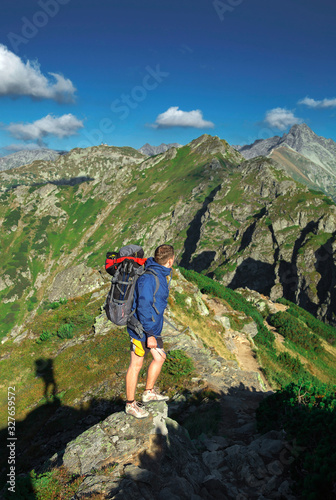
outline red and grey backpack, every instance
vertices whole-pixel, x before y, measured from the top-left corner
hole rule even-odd
[[[104,305],[105,312],[109,320],[113,323],[119,326],[129,326],[138,334],[139,338],[143,338],[143,329],[141,324],[134,316],[133,303],[133,299],[136,281],[143,273],[150,273],[155,277],[156,287],[153,298],[153,306],[155,310],[155,296],[159,287],[159,280],[155,272],[150,269],[145,270],[145,264],[146,260],[142,247],[135,245],[128,245],[123,247],[117,252],[110,252],[106,253],[105,269],[112,277],[110,289]]]

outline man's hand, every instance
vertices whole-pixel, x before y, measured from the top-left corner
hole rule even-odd
[[[157,342],[155,337],[153,336],[151,336],[147,338],[147,346],[149,349],[156,348],[157,346]]]

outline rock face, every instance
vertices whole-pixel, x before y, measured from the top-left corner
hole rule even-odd
[[[335,321],[333,314],[336,303],[335,241],[336,229],[336,208],[332,202],[322,195],[316,198],[316,194],[297,185],[284,171],[278,170],[272,160],[259,157],[241,164],[238,168],[240,175],[239,183],[225,182],[206,201],[194,222],[196,228],[188,233],[184,245],[185,250],[180,264],[208,274],[232,288],[247,287],[270,296],[274,299],[283,296],[308,310],[322,319],[332,323]]]
[[[62,458],[62,463],[69,472],[84,477],[73,499],[81,499],[96,493],[103,494],[104,498],[123,499],[195,499],[250,499],[257,498],[282,499],[294,500],[287,475],[287,468],[290,462],[288,446],[279,432],[271,431],[263,436],[250,434],[241,426],[241,433],[235,439],[216,436],[209,438],[204,436],[195,441],[191,441],[186,431],[167,415],[167,404],[163,402],[149,404],[150,417],[138,420],[122,412],[112,414],[103,421],[89,429],[67,445]],[[58,462],[60,454],[55,454],[49,465]],[[244,435],[246,442],[240,439]]]

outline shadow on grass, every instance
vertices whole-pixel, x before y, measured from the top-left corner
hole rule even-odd
[[[124,404],[121,399],[115,398],[110,400],[94,398],[78,409],[69,406],[63,405],[57,394],[57,387],[53,370],[53,360],[40,358],[35,361],[36,375],[42,378],[45,386],[44,393],[46,403],[32,410],[24,420],[16,421],[14,435],[10,436],[8,431],[13,429],[11,427],[0,430],[0,444],[1,450],[8,450],[0,457],[0,497],[6,499],[16,499],[32,500],[36,498],[29,474],[33,469],[38,473],[42,470],[43,464],[56,453],[58,453],[58,462],[62,463],[62,457],[67,444],[83,432],[113,413],[124,409]],[[11,464],[14,471],[13,489],[9,489],[11,485],[10,481]],[[7,445],[12,443],[12,451]]]

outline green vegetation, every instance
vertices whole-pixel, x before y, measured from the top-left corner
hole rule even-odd
[[[179,350],[174,350],[169,352],[166,360],[164,364],[162,369],[162,373],[172,375],[173,379],[179,380],[183,377],[191,375],[194,370],[194,365],[192,361],[183,351]]]
[[[330,325],[322,322],[317,319],[311,314],[305,310],[301,308],[295,304],[283,298],[278,299],[279,303],[289,306],[286,312],[296,318],[304,322],[310,330],[311,330],[317,335],[321,336],[331,344],[334,344],[336,340],[336,329]]]
[[[21,211],[20,207],[17,208],[6,213],[5,219],[3,223],[3,227],[8,230],[12,228],[13,226],[17,226],[21,216]]]
[[[33,470],[27,475],[21,475],[16,479],[15,498],[18,500],[57,500],[61,499],[66,500],[70,500],[75,494],[84,477],[71,474],[63,467],[61,467],[56,469],[38,474]],[[7,490],[4,495],[4,500],[9,500],[13,498],[13,493]]]
[[[334,498],[333,490],[336,479],[336,452],[335,448],[336,432],[336,386],[330,386],[315,380],[314,383],[302,380],[297,383],[291,383],[262,402],[257,412],[258,426],[261,433],[273,429],[286,429],[287,439],[292,441],[291,458],[291,471],[296,483],[297,494],[302,498],[310,500],[318,500],[322,498],[329,500]]]
[[[311,352],[318,353],[322,351],[322,347],[319,338],[307,328],[307,326],[299,319],[286,312],[280,311],[270,316],[269,321],[272,326],[276,327],[278,332],[284,337],[306,350]]]
[[[58,301],[51,302],[49,306],[47,305],[48,308],[52,309],[56,309],[62,305],[66,304],[68,301],[67,299],[63,298],[62,298]]]
[[[68,323],[61,325],[57,332],[57,336],[61,338],[62,339],[69,339],[73,338],[73,336],[74,324],[70,322],[71,323]]]
[[[320,377],[323,382],[328,380],[332,383],[336,383],[335,356],[324,348],[320,337],[333,344],[335,337],[335,329],[319,321],[301,308],[287,301],[281,300],[281,302],[291,306],[288,311],[269,314],[267,319],[270,324],[276,326],[279,334],[284,336],[287,351],[279,352],[274,335],[264,324],[264,318],[268,313],[267,309],[262,313],[251,303],[246,300],[242,295],[214,281],[208,277],[189,270],[181,269],[182,274],[189,280],[197,284],[202,293],[206,293],[224,299],[235,311],[240,311],[249,316],[257,323],[258,333],[253,339],[257,348],[257,356],[267,379],[276,388],[282,388],[299,376],[310,382]],[[306,360],[305,364],[301,360]]]
[[[52,337],[53,333],[49,331],[43,331],[39,338],[36,342],[38,343],[48,340]]]

